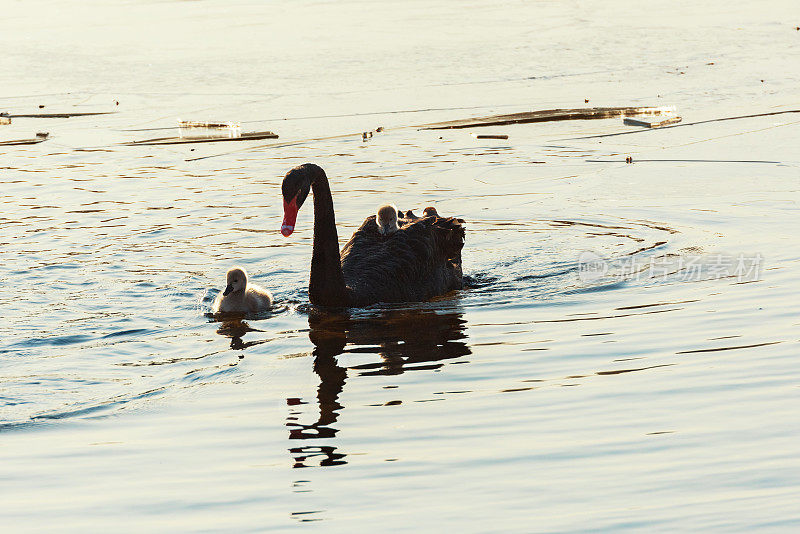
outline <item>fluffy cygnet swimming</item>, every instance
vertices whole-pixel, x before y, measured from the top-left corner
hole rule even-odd
[[[398,230],[398,211],[396,207],[392,205],[383,205],[377,210],[376,219],[376,223],[380,234],[388,236],[394,233]]]
[[[267,290],[256,285],[248,284],[247,274],[245,270],[239,267],[230,269],[227,273],[227,284],[225,290],[217,296],[212,307],[213,313],[254,313],[267,310],[271,307],[273,300],[271,293]]]
[[[431,217],[429,216],[437,217],[439,216],[437,211],[434,207],[430,206],[424,209],[423,213],[423,217]]]

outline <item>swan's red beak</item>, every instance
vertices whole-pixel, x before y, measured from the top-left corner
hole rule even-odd
[[[281,232],[283,236],[287,237],[292,234],[295,226],[298,211],[297,202],[297,198],[296,196],[288,203],[284,198],[284,219],[281,228]]]

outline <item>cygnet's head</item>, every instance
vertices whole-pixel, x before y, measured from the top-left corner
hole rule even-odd
[[[377,223],[379,233],[383,235],[390,235],[394,233],[398,230],[398,226],[397,222],[398,218],[398,211],[396,207],[392,205],[383,205],[377,210],[376,219],[376,225]]]
[[[227,285],[223,293],[226,296],[232,293],[244,291],[247,286],[247,275],[244,269],[239,267],[230,269],[227,273]]]
[[[439,216],[437,211],[434,207],[430,206],[424,209],[423,213],[423,217],[428,217],[432,216],[437,217]]]

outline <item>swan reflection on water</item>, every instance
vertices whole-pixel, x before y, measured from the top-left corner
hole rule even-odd
[[[262,332],[262,330],[252,328],[247,322],[243,320],[244,315],[231,315],[222,319],[218,319],[221,323],[217,330],[218,334],[231,339],[230,348],[236,350],[243,350],[253,346],[271,341],[271,339],[263,339],[248,341],[246,342],[241,339],[249,332]],[[243,358],[243,354],[238,357]]]
[[[313,369],[320,381],[317,391],[318,416],[315,422],[308,424],[300,422],[301,411],[292,411],[287,419],[290,440],[304,440],[336,437],[338,430],[334,426],[343,407],[338,400],[348,378],[348,371],[355,371],[355,376],[384,375],[398,375],[408,371],[436,369],[444,365],[443,361],[468,355],[472,352],[466,344],[465,321],[460,309],[406,309],[387,310],[358,316],[314,310],[309,315],[309,337],[315,348],[313,352]],[[301,446],[288,449],[295,459],[294,468],[345,464],[347,455],[330,446]],[[336,357],[344,353],[378,354],[380,361],[347,367],[340,366]],[[286,403],[291,406],[305,404],[300,398],[289,398]],[[312,458],[315,463],[307,464]]]

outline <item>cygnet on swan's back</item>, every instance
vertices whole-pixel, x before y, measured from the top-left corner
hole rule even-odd
[[[213,313],[254,313],[267,310],[271,307],[273,300],[271,293],[262,287],[248,283],[247,274],[243,268],[236,267],[231,269],[227,272],[227,284],[225,290],[217,296],[212,307]]]
[[[394,233],[398,230],[398,211],[395,206],[386,204],[378,208],[376,216],[376,225],[377,223],[379,233],[383,235],[390,235]]]

